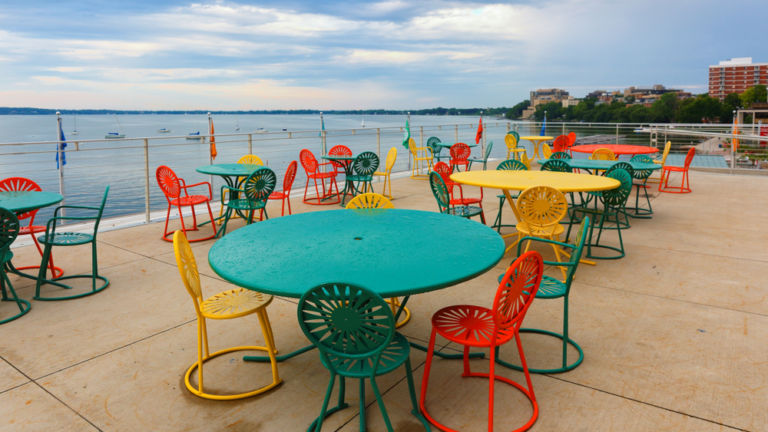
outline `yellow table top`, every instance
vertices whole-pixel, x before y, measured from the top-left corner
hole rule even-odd
[[[513,190],[523,190],[533,186],[548,186],[553,187],[563,192],[594,191],[610,190],[618,187],[621,183],[615,179],[587,174],[581,174],[546,171],[521,171],[499,170],[487,170],[481,171],[455,172],[449,178],[459,183],[475,186]]]
[[[519,138],[522,140],[535,141],[545,141],[552,140],[555,138],[551,136],[523,136]]]

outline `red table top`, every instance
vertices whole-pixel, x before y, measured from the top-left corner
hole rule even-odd
[[[658,150],[654,147],[638,145],[616,144],[587,144],[583,145],[577,145],[570,148],[573,152],[590,153],[599,148],[606,148],[611,150],[615,155],[630,154],[649,154],[658,152]]]

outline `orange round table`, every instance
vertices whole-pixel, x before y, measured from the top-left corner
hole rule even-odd
[[[631,155],[640,154],[649,154],[658,152],[657,148],[649,146],[620,144],[586,144],[582,145],[571,146],[570,150],[574,152],[587,153],[591,153],[595,150],[601,148],[606,148],[611,150],[616,156],[627,154]]]

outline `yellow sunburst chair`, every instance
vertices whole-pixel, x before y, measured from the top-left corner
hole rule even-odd
[[[428,147],[416,147],[415,139],[410,138],[408,142],[408,147],[413,159],[412,172],[411,178],[419,178],[424,179],[428,178],[428,174],[432,169],[432,163],[433,157],[432,150]],[[426,169],[426,173],[422,172]]]
[[[671,148],[671,141],[667,141],[664,148],[661,158],[658,160],[654,159],[653,162],[661,165],[661,169],[655,172],[663,173],[666,160]],[[646,183],[660,183],[661,179],[660,174],[658,177],[652,176],[647,179]]]
[[[522,160],[522,155],[526,155],[526,148],[518,146],[518,141],[514,134],[508,133],[504,138],[507,149],[507,159],[515,159]]]
[[[225,291],[203,300],[198,269],[194,255],[184,233],[176,230],[173,237],[175,257],[181,278],[188,292],[192,298],[197,316],[197,361],[190,366],[185,374],[184,381],[188,390],[199,397],[216,400],[231,400],[245,398],[263,393],[272,389],[281,383],[278,373],[275,355],[276,351],[273,334],[266,309],[272,300],[272,296],[243,288],[237,288]],[[269,356],[272,372],[272,382],[251,391],[235,394],[214,394],[205,392],[203,377],[203,366],[206,361],[231,352],[252,350],[265,351]],[[237,346],[210,353],[207,334],[206,319],[232,319],[252,314],[256,313],[267,346]],[[197,369],[197,388],[190,380],[191,375]]]
[[[391,173],[397,158],[397,151],[396,147],[393,147],[388,151],[385,163],[385,170],[382,172],[374,172],[373,175],[376,176],[384,176],[384,183],[382,189],[384,195],[391,199],[393,198],[391,190]],[[388,187],[389,189],[389,194],[386,193]]]

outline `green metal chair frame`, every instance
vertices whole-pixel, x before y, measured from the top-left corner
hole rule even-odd
[[[0,324],[12,321],[24,315],[30,311],[31,305],[29,301],[18,297],[7,275],[6,269],[14,254],[10,250],[10,246],[19,234],[20,230],[20,224],[15,214],[9,210],[0,207],[0,290],[2,293],[2,301],[15,301],[19,309],[19,313],[10,317],[0,319]]]
[[[97,293],[108,287],[110,283],[107,278],[98,274],[98,259],[96,238],[110,188],[109,184],[105,189],[100,206],[63,205],[56,208],[53,217],[47,222],[45,235],[38,237],[38,242],[44,245],[44,251],[37,280],[34,299],[46,301],[65,300],[83,297]],[[74,246],[91,244],[91,251],[92,269],[90,274],[67,275],[56,278],[46,279],[48,267],[46,265],[49,261],[53,246]],[[48,297],[41,296],[41,286],[48,284],[53,285],[66,289],[72,289],[72,287],[60,281],[79,278],[91,278],[91,290],[83,293],[66,296]],[[57,232],[57,224],[62,221],[76,221],[81,222],[94,221],[93,234],[75,232]],[[87,213],[96,212],[91,216],[60,216],[62,209],[83,211]],[[103,281],[102,285],[97,287],[96,279]]]
[[[483,164],[483,170],[487,170],[487,162],[490,156],[490,154],[492,150],[493,145],[493,141],[489,141],[485,151],[484,157],[481,159],[476,158],[472,158],[468,159],[469,164],[467,168],[467,170],[471,170],[472,164],[474,162],[482,162]]]
[[[479,215],[483,223],[485,223],[482,207],[463,205],[450,206],[450,195],[447,187],[440,174],[434,171],[431,171],[429,176],[430,186],[434,195],[441,213],[450,214],[467,218],[467,219]]]
[[[573,279],[581,258],[590,221],[588,215],[582,219],[579,231],[576,236],[576,244],[570,244],[537,237],[524,237],[518,245],[517,255],[521,256],[523,243],[529,240],[531,241],[557,245],[557,246],[571,250],[569,261],[543,261],[545,265],[563,267],[567,268],[565,279],[561,280],[544,274],[539,289],[536,295],[537,299],[550,299],[563,298],[563,332],[559,333],[541,329],[527,328],[521,328],[519,332],[536,333],[556,337],[562,341],[562,362],[560,367],[554,368],[537,368],[529,366],[528,370],[533,373],[560,373],[572,370],[579,366],[583,361],[584,355],[582,348],[569,336],[569,295]],[[519,371],[523,370],[521,366],[501,360],[497,349],[496,358],[497,363]],[[578,358],[568,364],[568,348],[569,344],[577,350]],[[499,283],[503,278],[503,273],[499,278]]]
[[[566,154],[568,153],[559,152],[558,153],[568,156],[569,157],[562,157],[552,158],[557,153],[555,153],[541,166],[540,171],[546,171],[572,173],[573,169],[567,161],[571,157]],[[575,195],[573,192],[569,192],[570,199],[568,215],[569,221],[573,216],[573,209],[577,206],[583,205],[584,201],[583,197],[580,193],[580,198],[578,204],[575,199]]]
[[[632,190],[632,176],[625,169],[619,168],[606,173],[606,177],[613,178],[617,180],[621,183],[619,187],[615,189],[603,191],[598,195],[603,204],[603,208],[599,208],[578,207],[574,209],[574,213],[582,212],[581,213],[594,215],[589,230],[586,257],[594,259],[618,259],[625,256],[624,246],[621,234],[622,223],[619,219],[619,215],[624,212],[624,206]],[[610,223],[613,216],[618,237],[619,246],[599,244],[604,227],[606,221]],[[618,253],[616,255],[604,256],[599,256],[592,253],[592,248],[612,250]],[[597,237],[593,243],[594,226],[599,215],[599,229]],[[568,242],[573,223],[573,217],[566,232],[566,242]]]
[[[549,159],[552,160],[568,160],[572,159],[572,156],[566,152],[560,151],[559,152],[555,152],[550,155]]]
[[[428,138],[426,142],[426,146],[432,150],[433,159],[440,161],[441,157],[447,157],[440,154],[443,148],[443,147],[436,144],[441,143],[440,138],[433,136]]]
[[[647,179],[652,175],[652,170],[648,169],[649,170],[633,170],[632,175],[635,180],[634,185],[636,193],[635,203],[634,207],[628,207],[625,209],[632,212],[628,214],[635,218],[650,218],[653,213],[652,207],[648,193]],[[644,154],[639,154],[633,156],[630,160],[631,162],[648,163],[654,163],[652,158]],[[644,193],[645,199],[647,203],[647,207],[640,207],[639,201],[641,189]]]
[[[608,176],[608,174],[615,170],[622,169],[628,172],[630,176],[634,178],[634,170],[631,164],[624,161],[614,163],[609,169],[607,169],[603,175]],[[626,206],[626,201],[621,207],[621,214],[623,214],[624,218],[621,224],[621,229],[627,229],[631,228],[631,225],[628,212]],[[604,229],[616,229],[612,226],[609,226]],[[599,191],[594,193],[599,194]],[[631,196],[631,189],[630,194]]]
[[[221,189],[222,197],[226,192],[232,198],[226,203],[227,207],[224,221],[219,231],[222,236],[226,234],[227,225],[234,211],[240,214],[245,219],[247,224],[253,223],[253,214],[258,209],[260,213],[259,220],[269,219],[266,208],[269,196],[274,190],[276,186],[277,180],[276,174],[269,167],[262,167],[250,174],[242,184],[240,188],[235,188],[224,184]]]
[[[330,371],[330,379],[319,416],[310,424],[308,431],[320,431],[326,417],[349,406],[345,402],[345,378],[359,378],[360,431],[366,431],[365,408],[365,379],[369,379],[388,431],[393,429],[375,378],[404,365],[413,409],[412,414],[417,417],[426,430],[430,430],[429,424],[419,411],[415,393],[411,365],[409,357],[410,346],[406,338],[395,330],[395,321],[389,306],[378,294],[361,287],[340,283],[329,283],[309,289],[300,299],[298,305],[298,320],[304,334],[319,351],[322,364]],[[339,381],[338,404],[329,410],[328,405],[337,376]]]
[[[372,184],[373,174],[379,166],[380,161],[378,155],[373,152],[368,151],[358,154],[352,163],[352,168],[353,174],[349,175],[347,181],[351,182],[354,189],[355,195],[363,193],[370,193],[374,192]]]
[[[502,211],[505,205],[506,197],[504,194],[498,194],[499,202],[499,208],[494,222],[490,227],[496,229],[500,233],[502,227],[515,227],[517,224],[502,224]],[[515,171],[528,170],[527,165],[516,159],[509,159],[504,161],[503,161],[497,166],[496,170],[511,170]],[[519,195],[519,191],[510,196],[516,199]]]

